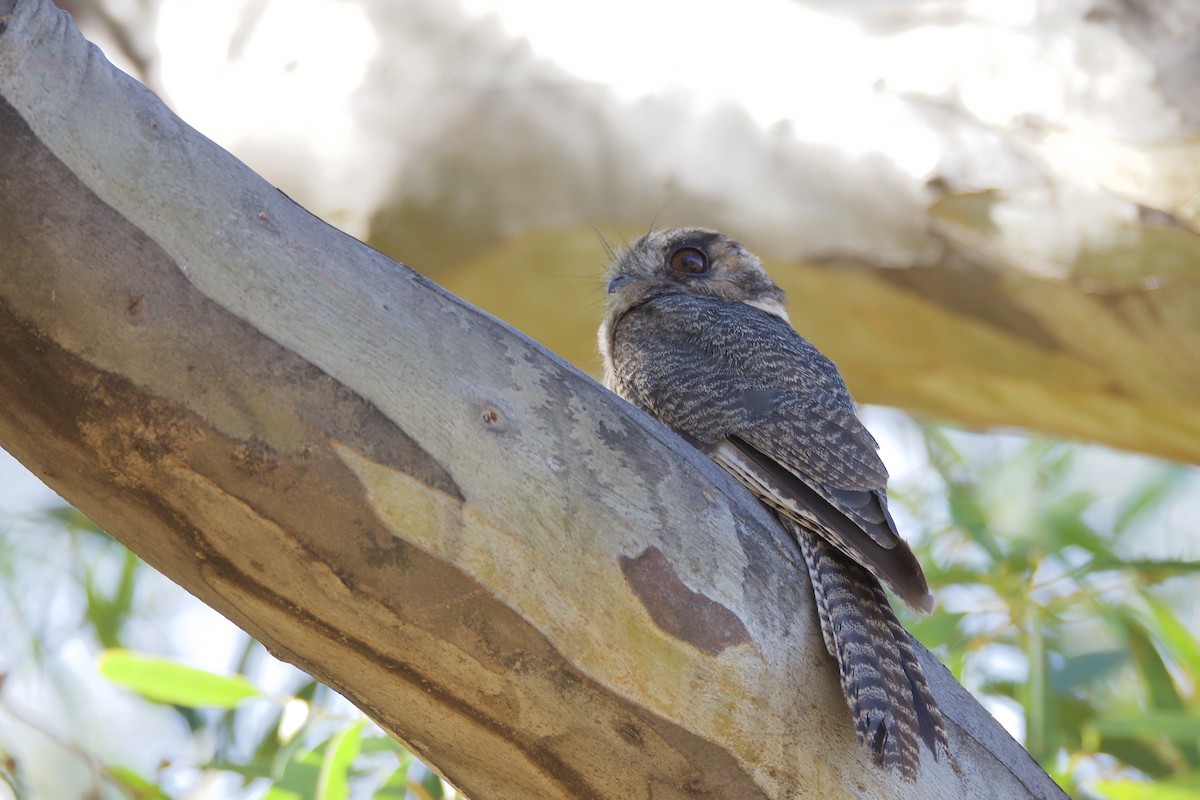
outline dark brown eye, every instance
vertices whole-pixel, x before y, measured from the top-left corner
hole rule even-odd
[[[703,274],[708,270],[709,266],[708,258],[703,251],[693,247],[681,247],[672,253],[669,260],[669,266],[672,271],[690,274]]]

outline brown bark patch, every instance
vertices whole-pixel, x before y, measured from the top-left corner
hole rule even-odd
[[[728,647],[752,642],[749,634],[739,618],[726,607],[687,587],[678,576],[671,564],[657,547],[649,547],[635,558],[621,557],[621,567],[627,583],[638,597],[656,625],[667,634],[691,644],[707,654],[716,655]]]

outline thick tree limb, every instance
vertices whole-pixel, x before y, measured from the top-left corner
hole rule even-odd
[[[1165,259],[1149,225],[1135,260],[1145,271],[1120,288],[1032,275],[993,257],[970,253],[951,240],[937,264],[898,266],[844,261],[819,264],[766,262],[773,277],[787,292],[790,315],[802,333],[836,361],[857,401],[900,407],[981,428],[1013,426],[1092,441],[1190,463],[1200,463],[1200,284],[1190,276],[1155,277]],[[604,258],[592,228],[583,227],[540,236],[528,235],[504,243],[436,279],[453,292],[514,324],[576,364],[597,369],[588,316],[580,313],[579,303],[546,296],[563,290],[563,264],[599,264]],[[1178,257],[1190,264],[1200,258],[1200,235],[1174,230]],[[1101,254],[1118,262],[1122,253]]]
[[[831,661],[823,651],[795,546],[745,492],[681,441],[523,337],[309,215],[181,121],[143,88],[110,66],[47,0],[0,4],[0,444],[131,549],[289,660],[341,692],[478,800],[491,797],[1057,797],[1059,790],[940,667],[927,667],[947,715],[961,772],[930,762],[914,786],[877,770],[854,740]]]

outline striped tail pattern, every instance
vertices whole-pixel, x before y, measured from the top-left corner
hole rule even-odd
[[[935,758],[949,751],[943,719],[924,676],[908,636],[896,618],[878,581],[821,537],[784,518],[785,524],[790,528],[801,546],[813,587],[822,634],[828,651],[837,661],[841,683],[860,741],[870,750],[878,763],[899,772],[906,781],[915,780],[919,764],[919,745],[922,740]]]

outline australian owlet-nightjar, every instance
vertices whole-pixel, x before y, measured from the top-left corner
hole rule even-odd
[[[841,682],[859,737],[879,762],[911,780],[917,773],[921,740],[935,756],[949,751],[942,718],[908,638],[888,604],[881,582],[915,610],[928,611],[933,605],[921,567],[897,531],[886,504],[886,470],[835,365],[792,328],[783,304],[783,293],[764,271],[758,259],[731,238],[704,229],[674,229],[649,233],[615,256],[607,270],[607,310],[599,335],[607,387],[687,437],[769,506],[799,542],[811,581],[824,644],[839,666]]]

